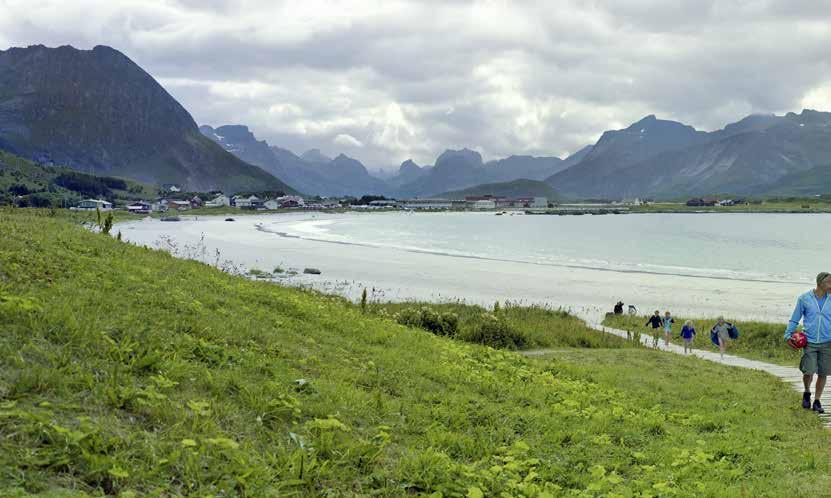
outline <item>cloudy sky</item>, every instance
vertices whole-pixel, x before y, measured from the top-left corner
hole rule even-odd
[[[648,114],[679,120],[705,130],[717,129],[750,113],[798,111],[805,107],[831,111],[831,0],[642,0],[509,2],[493,1],[384,1],[170,0],[0,0],[0,47],[69,44],[82,49],[104,44],[121,50],[158,79],[202,124],[247,124],[258,137],[299,152],[315,147],[332,156],[340,151],[364,161],[370,168],[393,167],[408,157],[429,165],[442,150],[466,146],[481,151],[486,159],[521,153],[563,156],[597,139],[605,129],[622,128]]]

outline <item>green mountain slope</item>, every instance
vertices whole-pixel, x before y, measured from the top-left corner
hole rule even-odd
[[[194,191],[217,189],[229,191],[252,190],[292,190],[279,180],[261,169],[241,161],[201,134],[189,113],[146,72],[123,54],[109,47],[98,46],[91,50],[79,50],[68,46],[48,48],[41,45],[0,51],[0,148],[40,163],[62,164],[88,173],[125,177],[156,184],[179,183]]]
[[[816,417],[798,407],[798,394],[766,375],[640,349],[593,351],[573,348],[543,360],[527,360],[517,354],[456,342],[361,313],[360,308],[339,299],[230,276],[201,263],[179,260],[158,251],[132,246],[81,228],[79,216],[62,219],[32,210],[0,210],[0,487],[5,495],[82,496],[541,496],[808,496],[831,486],[831,437]]]
[[[131,200],[150,199],[157,194],[157,188],[131,180],[119,178],[88,175],[68,168],[39,165],[0,150],[0,204],[21,203],[17,196],[23,196],[23,204],[28,206],[43,207],[70,207],[83,198],[95,197],[115,201],[127,202]]]
[[[767,193],[768,195],[791,196],[805,196],[828,195],[831,191],[831,164],[827,164],[804,171],[790,174],[782,178],[778,181],[776,186]]]

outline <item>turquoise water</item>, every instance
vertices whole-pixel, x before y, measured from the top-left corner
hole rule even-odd
[[[545,265],[672,276],[677,275],[735,280],[801,284],[810,283],[816,273],[831,268],[829,258],[831,214],[663,214],[558,216],[496,215],[492,213],[444,213],[428,214],[382,213],[378,214],[328,215],[267,219],[262,222],[261,230],[313,240],[410,252],[422,252],[491,260],[524,262]]]

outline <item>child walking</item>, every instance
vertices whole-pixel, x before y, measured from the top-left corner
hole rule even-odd
[[[670,343],[670,341],[672,330],[672,325],[674,324],[674,320],[671,315],[669,311],[666,311],[662,322],[664,334],[664,338],[665,346],[668,347]]]
[[[652,326],[653,340],[653,347],[656,348],[658,347],[659,331],[663,323],[659,310],[655,310],[654,314],[650,317],[648,321],[646,322],[645,327]]]
[[[696,334],[695,328],[690,320],[687,320],[684,324],[681,331],[681,336],[684,341],[684,354],[688,354],[688,350],[691,354],[693,340]]]

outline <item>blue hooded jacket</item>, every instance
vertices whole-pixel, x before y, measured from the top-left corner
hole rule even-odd
[[[789,339],[799,324],[802,319],[805,334],[809,343],[819,344],[831,341],[831,303],[831,295],[827,296],[821,308],[818,300],[815,295],[813,289],[799,296],[796,303],[795,308],[784,335],[785,340]]]

